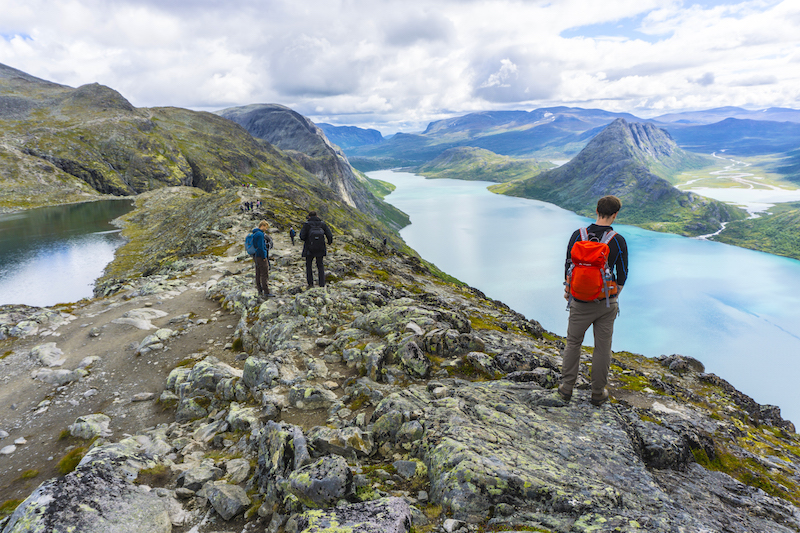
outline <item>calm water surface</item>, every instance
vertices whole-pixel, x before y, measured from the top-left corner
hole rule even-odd
[[[131,210],[131,200],[108,200],[36,209],[0,216],[0,304],[24,304],[38,306],[49,306],[58,303],[74,302],[93,295],[93,284],[114,256],[114,252],[123,242],[119,230],[110,224],[111,220]]]
[[[630,252],[630,275],[620,299],[621,313],[615,325],[614,351],[626,350],[650,356],[679,353],[701,359],[707,371],[718,374],[762,404],[780,405],[784,417],[800,424],[800,397],[795,390],[800,379],[800,292],[795,289],[800,276],[800,261],[789,259],[713,242],[642,230],[616,223],[613,228],[625,236]],[[567,240],[573,231],[594,221],[547,203],[492,194],[485,189],[490,183],[452,180],[430,180],[407,173],[379,171],[368,175],[397,185],[397,189],[385,199],[411,216],[411,224],[400,232],[409,245],[441,269],[542,324],[547,330],[565,336],[568,316],[562,294]],[[617,220],[624,224],[624,206]],[[585,342],[592,345],[590,332]]]

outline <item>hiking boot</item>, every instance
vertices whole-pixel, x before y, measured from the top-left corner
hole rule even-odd
[[[562,401],[566,403],[570,402],[572,393],[568,394],[567,394],[563,392],[561,387],[560,385],[557,389],[558,394]]]
[[[591,401],[592,405],[596,406],[598,407],[602,405],[608,400],[609,396],[608,390],[604,388],[602,397],[598,398],[592,397]]]

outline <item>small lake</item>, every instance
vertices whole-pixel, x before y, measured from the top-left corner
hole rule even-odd
[[[784,418],[800,424],[800,397],[795,393],[800,376],[800,294],[795,287],[800,276],[799,261],[714,242],[649,231],[616,223],[613,228],[625,236],[630,252],[630,274],[620,301],[621,313],[615,324],[614,351],[628,350],[648,356],[679,353],[697,358],[705,364],[707,371],[719,375],[762,404],[780,405]],[[412,223],[400,232],[406,242],[428,261],[464,282],[505,303],[559,335],[565,336],[568,316],[562,294],[567,240],[573,231],[594,221],[544,202],[496,195],[485,189],[490,183],[441,179],[433,180],[403,172],[377,171],[367,175],[395,184],[397,189],[385,199],[409,215]],[[624,224],[624,205],[618,220]],[[584,342],[591,346],[591,331]]]
[[[132,210],[132,200],[121,200],[108,200],[34,209],[8,214],[0,214],[0,304],[24,304],[36,306],[49,306],[59,303],[67,303],[93,296],[94,281],[102,274],[105,267],[113,259],[115,250],[124,242],[119,231],[110,221]]]

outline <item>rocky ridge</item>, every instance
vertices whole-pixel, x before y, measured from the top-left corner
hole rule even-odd
[[[482,530],[575,531],[800,531],[800,440],[776,407],[757,404],[691,358],[675,355],[652,359],[624,352],[615,352],[610,379],[613,400],[597,409],[588,402],[589,350],[584,351],[579,386],[570,403],[563,403],[553,389],[559,378],[561,340],[513,310],[471,288],[444,279],[422,261],[364,234],[337,234],[325,264],[330,275],[327,287],[306,289],[300,250],[289,243],[287,221],[264,212],[250,215],[211,192],[194,201],[214,203],[218,229],[201,233],[207,252],[157,264],[146,276],[127,278],[93,301],[49,309],[5,307],[0,316],[5,385],[16,385],[13,397],[1,392],[0,463],[5,481],[38,441],[25,431],[49,415],[50,432],[62,430],[62,450],[63,472],[23,495],[25,475],[3,489],[15,511],[0,520],[2,533],[75,529],[83,531],[273,531],[475,531]],[[257,300],[250,261],[241,248],[245,232],[263,215],[273,226],[271,289],[278,297]],[[149,379],[147,387],[130,388],[134,376]],[[147,219],[148,202],[140,203],[138,219]],[[98,359],[85,360],[94,340]],[[70,378],[50,377],[64,368]]]

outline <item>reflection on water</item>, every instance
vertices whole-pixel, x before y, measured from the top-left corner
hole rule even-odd
[[[131,200],[109,200],[36,209],[0,216],[0,304],[21,304],[44,306],[75,301],[91,296],[94,281],[113,258],[115,249],[123,242],[118,230],[109,221],[131,210]]]
[[[795,392],[800,376],[800,323],[797,319],[800,296],[794,285],[800,277],[800,261],[712,242],[644,230],[615,223],[614,228],[626,237],[630,253],[630,274],[620,300],[621,314],[615,325],[614,350],[627,350],[650,356],[678,353],[697,358],[705,364],[707,371],[718,374],[762,404],[778,404],[786,418],[800,423],[800,399]],[[411,224],[400,232],[407,243],[439,268],[539,322],[548,330],[563,336],[566,332],[567,314],[562,296],[567,239],[575,229],[592,221],[548,203],[492,194],[484,188],[490,184],[452,180],[427,180],[409,173],[372,172],[368,175],[397,185],[396,190],[385,199],[411,216]],[[624,223],[624,205],[618,220]],[[590,333],[585,342],[592,343]]]

